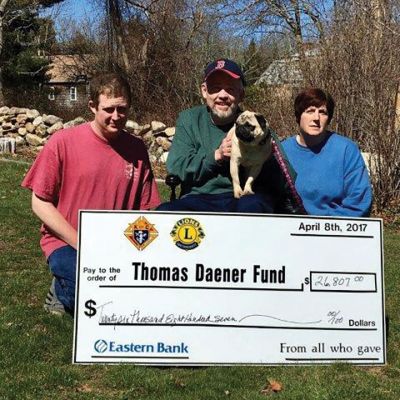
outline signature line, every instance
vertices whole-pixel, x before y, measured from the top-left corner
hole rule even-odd
[[[248,318],[257,317],[269,318],[283,322],[291,323],[296,324],[314,324],[322,322],[322,320],[305,322],[295,321],[286,320],[271,316],[267,315],[257,314],[253,314],[244,317],[239,320],[239,322],[241,322]]]

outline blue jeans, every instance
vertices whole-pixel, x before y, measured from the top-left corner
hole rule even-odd
[[[52,252],[48,258],[47,262],[48,262],[50,269],[55,278],[55,294],[60,301],[69,312],[73,313],[75,304],[75,294],[76,272],[76,265],[77,251],[72,247],[67,245]]]
[[[237,199],[233,197],[232,193],[223,193],[219,194],[201,194],[187,195],[177,200],[161,204],[157,209],[163,211],[194,211],[227,212],[250,213],[273,213],[273,202],[269,196],[261,194],[247,195]]]

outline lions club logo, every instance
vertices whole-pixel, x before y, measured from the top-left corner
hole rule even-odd
[[[158,235],[158,231],[155,229],[154,224],[149,223],[149,222],[145,217],[141,216],[137,220],[130,224],[124,232],[125,235],[132,244],[140,251],[146,248]]]
[[[205,236],[204,232],[199,222],[192,218],[183,218],[176,223],[173,228],[170,234],[171,235],[176,246],[186,251],[191,250],[199,246],[200,242]]]

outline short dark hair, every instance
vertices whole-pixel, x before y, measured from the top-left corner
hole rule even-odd
[[[300,118],[302,114],[308,107],[312,106],[319,107],[323,105],[327,106],[328,118],[328,124],[332,120],[335,104],[331,95],[327,92],[321,89],[317,88],[308,88],[299,93],[296,97],[294,103],[294,107],[295,115],[297,123],[300,123]]]
[[[97,108],[99,103],[99,97],[101,94],[112,97],[123,97],[127,100],[129,105],[131,105],[131,90],[130,86],[128,82],[125,78],[120,75],[116,73],[101,73],[94,76],[90,83],[90,100],[93,101],[95,107]]]

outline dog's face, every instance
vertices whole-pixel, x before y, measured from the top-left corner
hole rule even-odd
[[[234,197],[239,198],[244,195],[253,194],[252,184],[259,174],[265,161],[272,155],[272,136],[271,131],[267,122],[263,116],[249,111],[244,111],[237,119],[234,126],[228,134],[232,131],[232,143],[230,163],[230,171],[232,178]],[[239,176],[239,166],[245,167],[243,170],[245,174],[246,180],[244,188],[241,188]]]
[[[236,121],[235,133],[238,139],[247,144],[255,146],[265,144],[269,140],[271,135],[270,131],[269,126],[265,118],[260,114],[255,113],[250,111],[245,111],[240,114]]]

